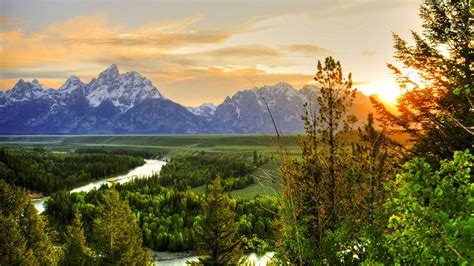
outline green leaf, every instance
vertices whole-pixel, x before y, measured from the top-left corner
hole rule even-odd
[[[461,91],[461,88],[459,87],[457,87],[453,89],[453,94],[458,95],[456,96],[460,95]]]

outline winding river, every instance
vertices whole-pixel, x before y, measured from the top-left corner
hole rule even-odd
[[[145,164],[141,166],[135,168],[126,174],[114,177],[98,180],[82,186],[72,189],[71,192],[87,192],[95,188],[98,188],[104,184],[115,182],[122,184],[136,178],[145,178],[155,174],[159,173],[162,167],[166,162],[158,160],[148,159],[150,160],[145,160]],[[50,197],[45,197],[41,198],[32,200],[32,202],[40,214],[44,211],[44,202]]]
[[[124,175],[98,180],[82,186],[72,189],[71,192],[87,192],[95,188],[97,189],[104,184],[115,182],[122,184],[136,178],[146,178],[154,174],[158,174],[163,166],[166,162],[158,160],[151,160],[145,160],[145,164],[134,169]],[[186,261],[197,261],[198,256],[182,256],[182,254],[176,254],[165,252],[151,252],[155,254],[152,257],[155,262],[155,265],[186,265]],[[253,262],[255,266],[266,265],[273,255],[271,252],[259,257],[254,253],[246,255],[249,261]],[[32,202],[40,214],[44,211],[44,203],[50,197],[44,197],[42,198],[32,200]]]

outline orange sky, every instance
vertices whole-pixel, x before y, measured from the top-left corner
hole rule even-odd
[[[10,89],[20,77],[29,80],[36,78],[44,85],[57,88],[71,75],[76,75],[86,82],[111,64],[117,64],[121,72],[135,70],[152,80],[154,85],[167,97],[185,105],[195,106],[206,102],[221,103],[225,97],[243,89],[285,81],[298,88],[311,82],[317,60],[321,60],[330,55],[341,61],[345,70],[353,72],[353,79],[365,94],[378,93],[387,98],[394,98],[398,92],[392,81],[385,64],[394,62],[391,33],[396,32],[407,38],[410,29],[419,31],[418,1],[365,1],[361,0],[347,1],[216,1],[210,0],[197,3],[190,1],[108,1],[74,0],[62,2],[47,0],[36,1],[18,0],[3,0],[0,7],[0,89],[5,90]]]

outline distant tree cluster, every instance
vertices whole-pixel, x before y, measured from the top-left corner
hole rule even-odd
[[[136,157],[140,157],[149,159],[157,157],[161,157],[165,154],[164,153],[163,151],[151,151],[140,149],[130,149],[116,148],[108,147],[102,146],[104,147],[84,147],[78,148],[74,151],[75,153],[84,154],[101,154],[120,155],[124,155]]]
[[[226,191],[241,189],[255,182],[251,174],[259,164],[253,165],[246,161],[235,156],[223,155],[214,155],[203,153],[199,154],[174,158],[161,169],[160,175],[161,185],[168,187],[174,187],[179,190],[184,190],[208,184],[211,181],[219,174],[223,179],[223,184]]]
[[[91,181],[125,173],[132,169],[145,163],[142,158],[123,155],[95,154],[60,154],[22,148],[0,148],[0,178],[13,185],[20,186],[31,190],[48,194],[64,189],[71,189],[80,185]]]

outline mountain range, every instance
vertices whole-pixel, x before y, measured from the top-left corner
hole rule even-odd
[[[224,100],[220,105],[206,103],[198,107],[186,107],[163,96],[150,80],[134,71],[121,74],[116,65],[112,65],[88,83],[83,82],[73,75],[58,89],[45,88],[36,79],[30,82],[20,79],[13,88],[5,92],[0,92],[0,134],[191,134],[195,133],[230,134],[276,133],[268,111],[269,109],[281,132],[288,134],[303,132],[301,117],[304,102],[312,102],[315,107],[316,98],[319,94],[319,88],[309,85],[297,90],[287,83],[281,82],[274,85],[240,91]],[[351,111],[363,122],[369,111],[373,111],[369,99],[363,93],[358,93]]]

